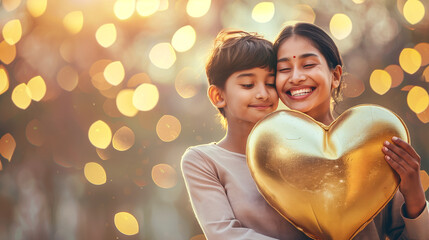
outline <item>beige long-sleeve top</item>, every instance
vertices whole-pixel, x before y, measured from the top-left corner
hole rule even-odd
[[[182,157],[181,167],[183,175],[194,212],[208,240],[264,240],[281,239],[290,240],[310,239],[294,227],[271,207],[259,193],[247,166],[245,155],[232,152],[211,143],[212,144],[201,145],[189,148]],[[429,240],[429,213],[427,205],[423,212],[416,219],[406,219],[401,213],[400,209],[404,202],[402,195],[398,192],[385,208],[354,238],[355,240],[380,239],[385,240],[387,235],[390,239],[410,239]]]

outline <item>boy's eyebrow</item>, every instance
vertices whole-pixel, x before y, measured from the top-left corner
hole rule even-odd
[[[301,59],[309,57],[318,57],[318,55],[314,53],[307,53],[303,54],[297,57]],[[277,62],[290,61],[290,58],[286,57],[284,58],[278,59]]]
[[[255,75],[256,74],[250,73],[241,73],[243,74],[239,74],[237,77],[237,78],[246,77],[251,77]]]

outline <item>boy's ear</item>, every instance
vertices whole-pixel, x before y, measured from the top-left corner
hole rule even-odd
[[[223,96],[223,91],[216,86],[212,85],[211,84],[208,90],[208,95],[213,105],[218,108],[224,108],[226,104],[225,100]]]
[[[340,82],[342,74],[342,67],[339,65],[338,64],[332,72],[333,74],[333,79],[331,87],[333,88],[331,89],[333,89],[337,88],[340,84]]]

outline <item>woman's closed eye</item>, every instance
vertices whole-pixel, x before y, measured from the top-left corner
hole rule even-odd
[[[279,68],[278,71],[284,73],[282,72],[287,72],[291,71],[291,68]]]
[[[306,69],[311,68],[317,65],[317,64],[312,63],[310,64],[306,64],[305,63],[304,68],[308,68]]]
[[[255,85],[252,84],[239,84],[244,88],[251,88]]]

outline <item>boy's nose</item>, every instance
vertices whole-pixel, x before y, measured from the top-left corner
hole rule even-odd
[[[268,88],[267,90],[266,86],[262,86],[264,87],[259,87],[258,91],[256,95],[256,98],[259,99],[265,100],[269,97]]]

